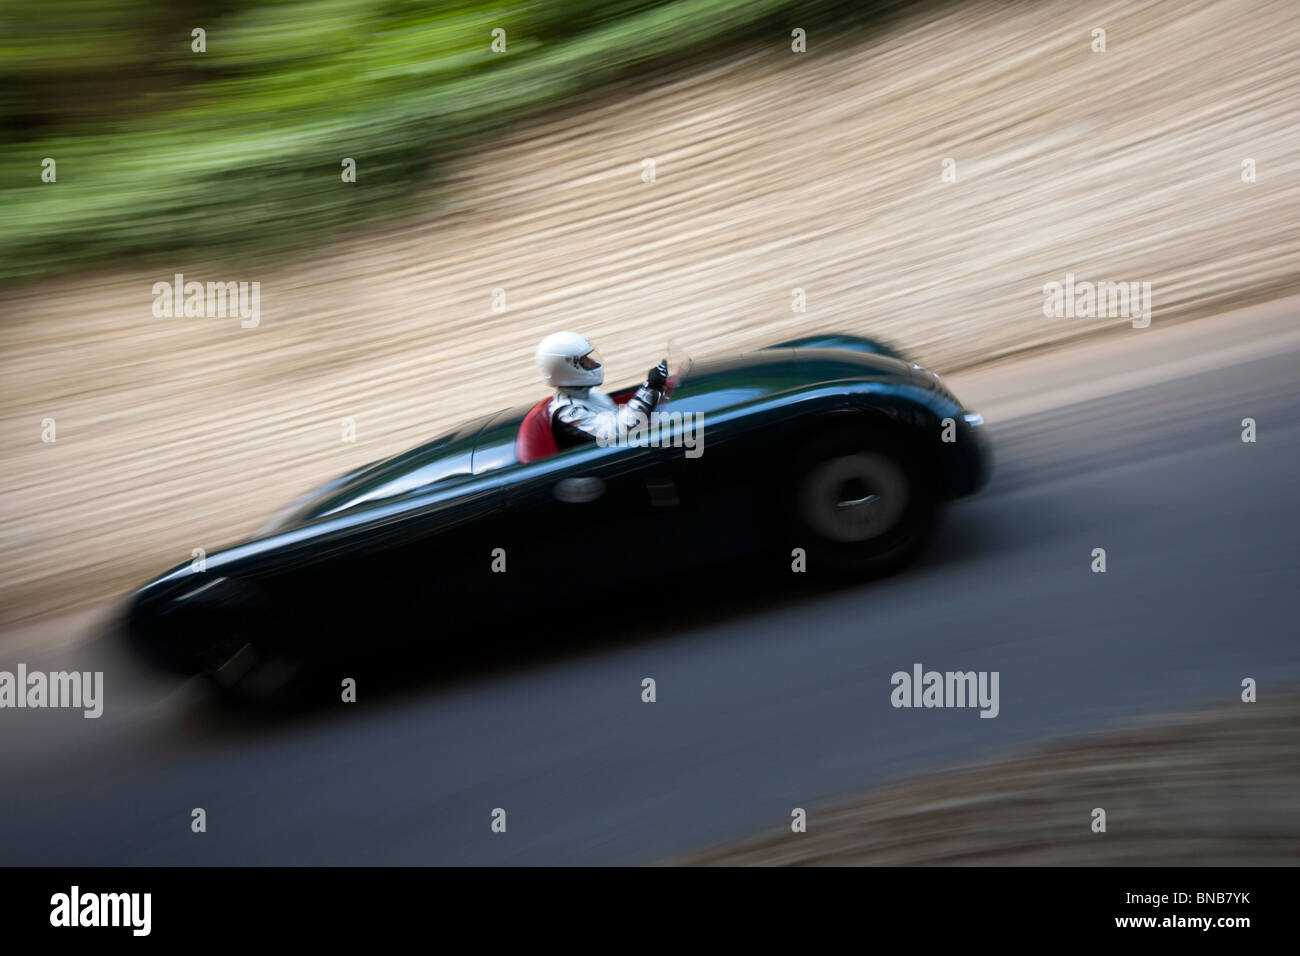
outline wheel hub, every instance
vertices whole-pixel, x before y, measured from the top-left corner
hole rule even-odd
[[[824,538],[841,543],[863,542],[883,535],[897,525],[907,507],[909,493],[907,477],[900,466],[892,459],[884,455],[863,453],[834,458],[816,465],[806,478],[800,494],[800,509],[809,526]]]

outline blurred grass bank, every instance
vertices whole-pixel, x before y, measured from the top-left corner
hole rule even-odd
[[[158,3],[147,0],[7,0],[0,8],[0,281],[64,272],[90,265],[192,249],[227,254],[308,250],[321,236],[401,209],[398,200],[434,180],[448,158],[489,131],[654,64],[706,50],[759,42],[787,51],[791,27],[868,21],[901,1],[727,0],[496,0],[429,3],[424,0],[304,0]],[[356,183],[344,187],[340,168],[345,157],[356,161]],[[55,160],[55,186],[41,181],[42,162]]]

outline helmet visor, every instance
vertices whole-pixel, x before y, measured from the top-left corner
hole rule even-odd
[[[594,349],[578,359],[576,363],[578,368],[585,370],[592,370],[599,369],[602,365],[601,358],[598,351]]]

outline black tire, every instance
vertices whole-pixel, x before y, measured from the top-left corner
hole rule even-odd
[[[798,452],[782,483],[781,501],[787,515],[787,555],[796,547],[805,550],[808,574],[837,581],[870,579],[897,571],[917,557],[931,540],[941,512],[932,467],[919,442],[895,432],[864,426],[843,426],[815,437]]]
[[[255,643],[245,642],[223,664],[204,670],[204,677],[217,696],[225,702],[245,706],[259,707],[286,706],[297,703],[303,694],[302,679],[303,668],[300,663],[287,655],[271,652]]]
[[[189,626],[202,634],[205,647],[201,675],[222,702],[260,707],[292,703],[299,697],[303,666],[295,655],[284,649],[276,647],[264,622],[268,620],[267,607],[248,598],[240,606],[209,609],[194,608],[189,615]]]

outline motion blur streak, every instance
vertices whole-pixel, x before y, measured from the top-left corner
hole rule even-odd
[[[651,626],[620,636],[603,627],[587,653],[445,681],[436,666],[402,690],[385,694],[363,683],[367,706],[276,721],[225,721],[205,704],[131,683],[125,661],[104,661],[106,708],[92,740],[78,715],[15,711],[0,745],[0,861],[29,863],[622,863],[669,859],[778,827],[794,806],[813,807],[848,792],[948,764],[982,760],[1013,745],[1205,702],[1236,700],[1240,676],[1252,676],[1269,696],[1300,676],[1300,648],[1293,636],[1293,583],[1300,568],[1300,513],[1285,503],[1300,479],[1300,343],[1218,366],[1202,357],[1229,353],[1241,327],[1268,343],[1296,327],[1296,304],[1257,323],[1248,316],[1152,333],[1150,384],[1065,407],[1040,396],[1129,361],[1124,341],[1090,347],[1082,364],[1068,352],[1009,364],[999,378],[958,379],[953,386],[990,409],[1020,403],[1021,415],[992,424],[1000,453],[998,478],[984,494],[958,506],[929,557],[905,575],[829,593],[750,598],[722,622],[709,607],[674,607],[669,635],[657,613]],[[1239,817],[1199,813],[1187,843],[1162,844],[1161,817],[1142,813],[1120,848],[1075,848],[1080,863],[1141,849],[1178,861],[1197,848],[1228,853],[1236,864],[1268,859],[1296,844],[1296,814],[1278,815],[1275,775],[1230,780],[1230,806],[1262,810],[1270,847],[1254,848]],[[915,660],[1000,671],[1003,708],[995,721],[960,710],[900,711],[890,706],[890,673]],[[1037,834],[1042,822],[984,834],[979,845],[989,853]],[[198,795],[221,831],[190,838],[184,813]],[[1238,755],[1276,745],[1239,729],[1224,734]],[[890,855],[889,863],[932,859],[936,847],[923,841]],[[486,823],[491,807],[509,808],[510,832],[494,836]],[[1090,574],[1088,551],[1096,543],[1111,554],[1108,574]],[[1262,423],[1258,444],[1242,444],[1238,421],[1247,413]],[[73,648],[30,664],[55,669],[88,652]],[[641,704],[637,681],[654,675],[662,702]],[[1006,380],[1041,398],[1033,410],[1001,388]],[[1137,771],[1172,757],[1158,745],[1140,755]],[[1188,796],[1194,802],[1218,791],[1213,774]],[[1199,364],[1169,378],[1156,362]],[[1067,777],[1048,773],[1043,785],[1065,785]],[[1086,803],[1077,830],[1088,835]]]
[[[1300,31],[1293,4],[1248,0],[885,3],[733,0],[365,0],[154,4],[138,0],[6,0],[0,17],[0,672],[104,673],[99,720],[74,709],[4,708],[0,721],[0,864],[635,863],[677,859],[788,825],[791,809],[1138,716],[1235,700],[1243,677],[1258,682],[1262,702],[1300,679],[1294,592],[1300,565],[1300,300],[1300,124]],[[717,598],[711,585],[591,616],[580,639],[534,618],[518,628],[518,646],[467,669],[434,659],[358,680],[358,703],[250,717],[217,708],[191,684],[155,684],[103,642],[84,642],[86,615],[157,572],[247,535],[307,489],[485,413],[545,396],[531,358],[542,335],[565,327],[600,341],[611,389],[634,382],[675,340],[694,355],[724,354],[829,331],[882,338],[939,372],[988,423],[999,464],[987,492],[956,507],[930,553],[905,575],[832,591],[792,579],[784,591]],[[1201,778],[1188,804],[1235,783],[1233,811],[1266,823],[1264,852],[1235,816],[1197,816],[1209,841],[1172,848],[1255,863],[1296,846],[1296,815],[1277,816],[1279,775],[1240,782],[1230,772]],[[890,675],[913,665],[999,675],[998,717],[890,706]],[[1044,310],[1044,288],[1060,282],[1142,290],[1144,328],[1095,308]],[[256,321],[227,308],[199,317],[154,300],[179,275],[212,291],[256,290]],[[1295,756],[1294,737],[1260,743],[1261,721],[1224,735],[1239,754]],[[889,862],[951,860],[948,849],[914,844]],[[1158,817],[1130,817],[1145,838],[1127,847],[1162,845]],[[490,832],[493,807],[509,808],[509,833]],[[1005,842],[1037,838],[1029,824],[1000,831]],[[660,689],[652,706],[635,692],[648,675]],[[209,832],[189,831],[193,807],[205,810]],[[1107,550],[1107,573],[1089,571],[1095,548]]]
[[[573,326],[600,340],[615,384],[638,377],[673,335],[701,355],[836,329],[893,339],[940,372],[1128,321],[1044,318],[1041,287],[1064,276],[1153,283],[1153,327],[1296,290],[1299,256],[1300,70],[1291,5],[1256,2],[1058,3],[929,4],[855,27],[809,18],[807,54],[792,54],[786,17],[752,20],[753,3],[452,5],[432,20],[422,4],[383,4],[410,27],[383,33],[370,5],[279,4],[204,22],[173,4],[143,40],[125,31],[138,5],[114,3],[63,18],[48,44],[4,48],[16,82],[0,86],[10,138],[1,152],[0,260],[30,279],[0,292],[0,624],[106,600],[166,567],[254,530],[286,501],[336,475],[419,442],[470,416],[540,396],[530,353],[543,333]],[[258,329],[225,318],[155,319],[150,286],[178,273],[204,281],[260,281],[263,295]],[[405,220],[361,227],[347,217],[387,193],[402,193]],[[525,69],[544,38],[546,82],[507,83],[491,69]],[[4,3],[5,24],[61,10],[49,0]],[[272,247],[214,262],[234,232]],[[504,22],[510,62],[490,64],[490,30]],[[81,256],[103,248],[116,264],[86,274]],[[579,88],[593,95],[558,112],[540,108]],[[144,76],[131,73],[165,42],[176,47]],[[690,40],[691,60],[673,60],[663,37]],[[425,164],[436,164],[436,185],[409,194]],[[190,53],[190,30],[205,25],[208,53]],[[58,159],[57,183],[39,181],[41,157]],[[514,121],[509,96],[527,94],[527,120]],[[357,159],[357,183],[339,181],[340,161]],[[261,257],[321,242],[309,257]],[[656,29],[597,13],[649,15]],[[43,419],[57,422],[57,443],[40,442]],[[1107,52],[1091,52],[1094,28],[1107,29]],[[646,42],[656,53],[654,74],[640,73]],[[790,311],[794,288],[806,291],[807,312]],[[956,183],[941,181],[942,159],[955,160]],[[339,441],[342,420],[355,422],[356,442]],[[1240,181],[1245,158],[1256,162],[1257,182]],[[656,160],[655,182],[641,182],[643,159]],[[505,290],[506,312],[491,311],[495,288]]]

